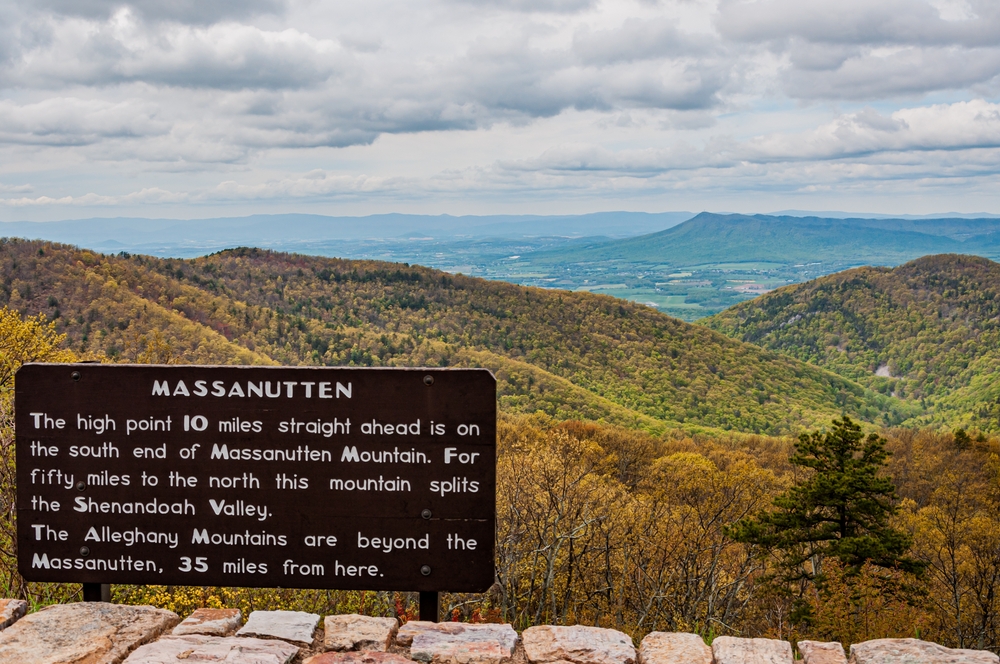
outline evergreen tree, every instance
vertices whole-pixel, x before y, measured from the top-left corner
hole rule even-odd
[[[922,573],[923,565],[905,555],[912,541],[907,534],[890,526],[889,520],[896,510],[895,488],[890,478],[878,475],[888,456],[884,439],[872,432],[866,438],[860,428],[845,415],[842,420],[834,420],[830,432],[803,433],[790,460],[794,465],[807,470],[806,476],[772,502],[777,509],[738,522],[728,529],[728,534],[738,541],[759,545],[780,555],[785,581],[815,580],[820,574],[821,561],[826,556],[836,557],[849,573],[855,573],[867,562],[883,568],[894,568],[917,574]]]

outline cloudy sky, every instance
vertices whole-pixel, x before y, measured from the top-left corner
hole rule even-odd
[[[1000,211],[1000,1],[987,0],[369,0],[362,2],[297,0],[0,0],[0,220],[40,220],[99,216],[204,217],[262,212],[379,213],[573,213],[603,210],[727,210],[757,212],[789,208],[907,213]]]

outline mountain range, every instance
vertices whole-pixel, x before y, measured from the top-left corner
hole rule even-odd
[[[531,257],[534,264],[606,261],[679,267],[710,263],[770,262],[783,264],[808,262],[897,264],[925,255],[943,253],[966,253],[992,257],[1000,255],[1000,218],[887,219],[833,218],[759,215],[722,215],[705,212],[665,230],[626,239],[604,240],[536,254]]]
[[[512,411],[605,421],[656,431],[669,429],[789,433],[826,422],[843,412],[870,422],[893,425],[919,414],[914,406],[824,368],[675,319],[640,305],[600,295],[540,289],[450,274],[417,266],[305,256],[252,249],[230,250],[188,261],[141,256],[113,256],[37,241],[0,241],[0,303],[29,314],[45,313],[68,338],[73,351],[95,359],[255,364],[385,366],[485,366],[498,376],[501,407]]]
[[[240,247],[189,260],[100,253],[59,244],[11,239],[0,241],[0,305],[51,317],[80,355],[99,359],[257,364],[486,366],[498,374],[502,407],[515,412],[546,412],[556,417],[602,420],[653,431],[672,429],[786,433],[821,424],[842,412],[872,423],[1000,429],[1000,265],[984,257],[952,253],[907,257],[944,248],[976,249],[983,254],[1000,245],[1000,219],[833,219],[702,214],[668,229],[636,238],[576,244],[557,252],[536,252],[537,265],[557,253],[608,270],[624,261],[671,261],[731,261],[705,268],[702,289],[730,287],[733,266],[748,260],[747,275],[761,275],[764,261],[853,258],[860,260],[891,259],[896,267],[862,266],[765,291],[739,290],[750,298],[692,325],[642,305],[594,293],[529,287],[398,263],[347,260]],[[665,288],[698,280],[697,268],[672,274]]]

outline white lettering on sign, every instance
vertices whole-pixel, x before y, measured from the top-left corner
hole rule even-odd
[[[392,451],[384,450],[371,451],[365,450],[359,452],[356,446],[345,446],[339,461],[358,462],[393,463],[431,463],[426,453],[417,451],[413,448],[401,452],[397,446]]]
[[[199,530],[195,528],[192,535],[192,544],[206,544],[236,546],[287,546],[287,539],[286,535],[276,535],[263,531],[259,533],[251,533],[248,529],[243,533],[211,533],[206,529]]]
[[[251,432],[260,433],[262,430],[262,422],[258,420],[252,421],[243,420],[240,417],[236,417],[231,420],[218,421],[218,429],[220,433],[246,433]]]
[[[324,421],[320,420],[310,421],[298,421],[293,418],[288,421],[283,421],[278,424],[278,428],[279,432],[297,434],[302,432],[320,435],[327,438],[331,437],[335,434],[350,434],[351,422],[349,418],[342,422],[337,417],[332,421]]]
[[[369,435],[414,435],[419,436],[421,433],[421,424],[419,419],[412,423],[380,423],[374,420],[370,422],[361,423],[361,433]]]
[[[156,532],[152,531],[148,532],[136,528],[124,531],[117,531],[107,526],[97,527],[91,525],[83,540],[103,543],[112,542],[116,543],[120,542],[127,546],[132,546],[138,544],[163,544],[172,549],[177,547],[179,540],[178,533]]]
[[[122,556],[118,559],[82,558],[73,559],[69,558],[49,558],[46,553],[41,554],[35,553],[32,560],[32,568],[41,569],[68,569],[98,571],[156,571],[162,574],[162,569],[158,569],[156,562],[151,560],[135,560],[130,556]]]
[[[51,417],[45,413],[34,412],[29,414],[33,419],[35,428],[50,429],[63,429],[66,423],[64,419]]]
[[[34,495],[31,499],[32,509],[37,511],[56,512],[60,511],[60,502],[53,500],[47,500],[40,496]]]
[[[85,417],[79,414],[77,416],[77,426],[79,430],[92,431],[98,435],[103,435],[105,431],[111,431],[116,430],[116,422],[107,414],[97,418],[89,415]]]
[[[242,500],[238,500],[232,503],[225,500],[217,501],[214,499],[208,499],[212,509],[216,515],[225,516],[238,516],[257,517],[257,521],[265,521],[270,515],[269,508],[265,505],[257,505],[249,504]]]
[[[243,473],[242,478],[241,476],[227,477],[221,477],[209,476],[209,488],[247,488],[260,489],[260,481],[251,473]]]
[[[390,492],[401,491],[411,491],[411,483],[407,480],[402,479],[398,476],[394,479],[385,480],[381,474],[377,480],[373,478],[361,479],[349,479],[345,480],[337,478],[330,479],[329,490],[366,491],[386,491]]]
[[[333,457],[329,450],[317,450],[311,449],[307,446],[299,446],[293,449],[269,449],[231,448],[226,445],[213,444],[213,448],[210,457],[212,459],[242,460],[279,461],[313,461],[332,462]]]
[[[44,470],[36,468],[31,470],[30,476],[32,484],[53,485],[58,485],[68,489],[74,488],[74,478],[73,474],[65,474],[59,469],[54,469]]]
[[[169,514],[192,515],[196,513],[195,506],[185,499],[183,503],[177,502],[170,503],[162,502],[155,498],[149,502],[98,502],[92,499],[79,496],[75,499],[76,506],[73,511],[86,513],[123,514]]]
[[[99,446],[93,445],[70,445],[68,453],[70,457],[95,458],[120,458],[120,452],[118,447],[108,441]]]
[[[128,436],[135,432],[169,432],[171,429],[171,417],[169,415],[164,419],[156,419],[152,417],[140,420],[132,419],[126,419],[126,432]]]
[[[261,563],[247,562],[243,557],[237,561],[231,562],[223,562],[223,573],[232,574],[240,574],[251,573],[266,574],[268,570],[267,563]]]
[[[437,493],[443,496],[449,493],[475,493],[479,491],[479,482],[474,480],[469,481],[467,477],[454,477],[448,480],[430,482],[430,488],[432,492]]]
[[[321,564],[300,564],[296,563],[292,560],[285,560],[283,567],[284,574],[289,575],[316,576],[321,576],[325,575],[325,566]]]
[[[92,473],[87,475],[87,486],[130,486],[130,476],[127,474],[111,474],[108,470],[104,470],[99,473]]]
[[[476,458],[480,456],[480,452],[466,452],[458,453],[457,448],[451,447],[447,447],[445,450],[444,464],[451,464],[453,459],[458,463],[465,464],[475,463]]]
[[[463,538],[456,534],[448,534],[447,539],[447,545],[449,550],[453,549],[456,550],[475,550],[477,545],[477,540]]]
[[[314,398],[314,394],[320,399],[351,399],[353,395],[353,386],[351,382],[345,384],[334,381],[309,382],[303,381],[236,381],[227,386],[226,381],[211,381],[211,388],[207,380],[193,380],[193,388],[189,389],[184,380],[177,380],[171,388],[170,380],[158,380],[154,379],[151,392],[152,396],[240,397],[245,398],[253,397],[264,398]],[[36,418],[36,428],[40,427],[39,422],[44,413],[32,413]],[[319,389],[312,389],[317,384]]]
[[[32,441],[30,446],[31,456],[43,456],[47,457],[52,456],[58,456],[59,452],[58,446],[52,445],[45,445],[37,441]]]
[[[395,550],[414,550],[421,549],[426,550],[430,548],[429,538],[429,534],[425,534],[422,538],[408,537],[365,537],[359,531],[357,547],[360,549],[370,548],[380,550],[385,553],[389,553]]]
[[[334,576],[357,577],[367,577],[384,576],[378,572],[378,567],[374,565],[344,565],[335,559],[334,564]]]
[[[35,541],[66,541],[68,538],[68,531],[63,530],[59,531],[51,528],[45,524],[32,524],[31,527],[35,533]]]

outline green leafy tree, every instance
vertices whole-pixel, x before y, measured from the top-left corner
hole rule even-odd
[[[824,432],[802,433],[790,463],[807,470],[802,480],[773,500],[775,509],[738,522],[728,529],[729,535],[738,541],[757,545],[778,554],[782,577],[788,582],[820,580],[823,557],[831,556],[839,560],[848,574],[856,573],[866,564],[920,574],[923,566],[905,555],[912,541],[906,533],[890,526],[890,518],[896,511],[896,491],[891,479],[879,474],[888,456],[884,439],[872,432],[866,438],[859,426],[845,416],[840,420],[834,420],[831,430]]]

